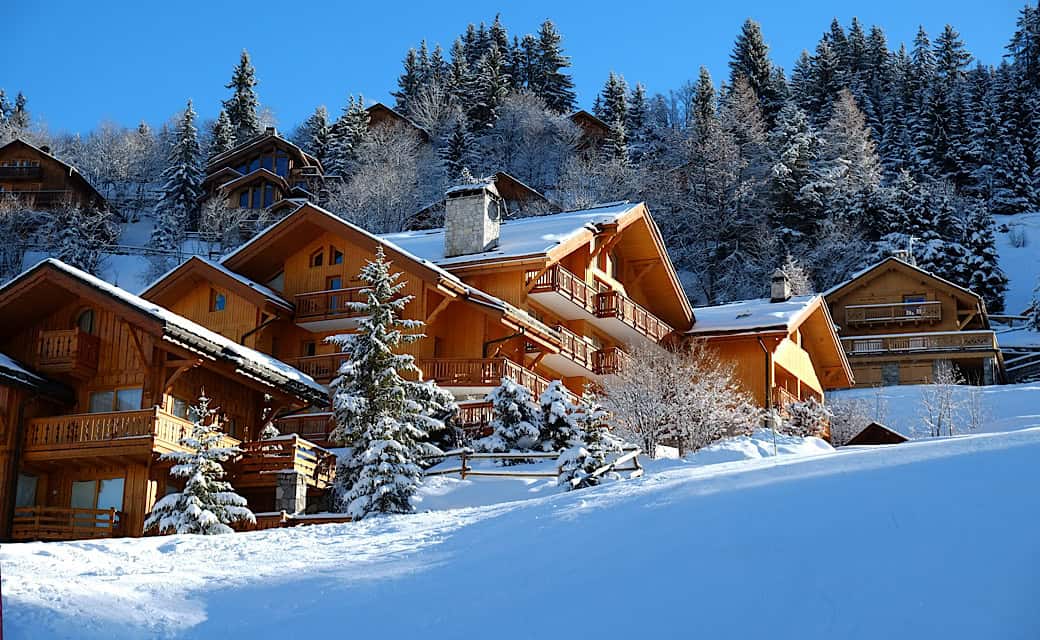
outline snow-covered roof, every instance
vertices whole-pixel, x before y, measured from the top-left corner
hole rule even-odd
[[[326,401],[328,393],[326,387],[316,382],[313,378],[277,359],[235,342],[175,313],[59,260],[48,258],[33,266],[30,272],[46,265],[61,271],[95,289],[162,323],[165,329],[163,339],[200,354],[234,363],[242,375],[281,387],[311,401]]]
[[[438,265],[450,265],[491,260],[513,259],[529,256],[542,256],[558,245],[586,230],[596,231],[596,226],[613,223],[636,205],[626,200],[598,205],[585,209],[540,216],[503,221],[500,228],[500,240],[496,247],[486,252],[457,256],[449,258],[445,256],[445,229],[421,230],[384,234],[379,238],[391,242],[409,253]]]
[[[694,308],[695,322],[693,328],[687,331],[687,335],[706,334],[756,332],[770,329],[789,331],[793,330],[820,296],[816,294],[792,297],[786,301],[772,302],[767,298],[734,302],[714,306],[698,307]]]
[[[292,304],[277,292],[271,289],[229,269],[221,263],[196,255],[166,272],[143,289],[143,294],[147,294],[152,289],[165,280],[172,274],[193,260],[198,261],[212,268],[257,292],[269,300],[289,310],[294,308]]]
[[[39,387],[47,383],[45,379],[31,371],[19,362],[0,352],[0,381],[8,381],[22,384],[34,388]]]
[[[907,262],[894,256],[889,256],[860,270],[852,275],[844,281],[832,287],[821,294],[825,297],[829,296],[854,281],[883,265],[893,261],[901,265],[916,271],[924,275],[932,278],[948,286],[965,293],[975,298],[981,299],[978,294],[964,287],[939,276],[916,265]]]

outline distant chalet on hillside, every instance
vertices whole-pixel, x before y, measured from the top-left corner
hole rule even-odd
[[[38,209],[52,209],[68,203],[83,207],[107,208],[107,201],[76,168],[52,155],[48,147],[37,147],[21,139],[15,139],[0,148],[0,196],[15,196],[28,206]]]

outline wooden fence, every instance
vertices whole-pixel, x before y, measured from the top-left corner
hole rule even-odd
[[[515,461],[519,463],[541,460],[558,460],[562,452],[491,453],[478,453],[468,448],[461,448],[426,458],[430,460],[446,460],[458,457],[459,466],[425,472],[427,476],[438,476],[458,474],[462,480],[471,477],[536,478],[558,478],[560,474],[559,465],[553,472],[497,469],[491,470],[478,470],[468,464],[473,460]],[[628,471],[633,473],[632,477],[640,477],[643,473],[643,469],[638,460],[641,448],[625,449],[622,456],[592,474],[598,477],[611,471],[623,472]],[[630,462],[632,463],[630,467],[619,466]]]

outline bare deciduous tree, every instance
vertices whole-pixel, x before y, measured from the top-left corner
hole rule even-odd
[[[965,380],[956,366],[947,361],[940,361],[935,367],[932,383],[923,390],[921,398],[921,416],[926,435],[932,437],[953,436],[961,425],[964,397],[962,390]]]

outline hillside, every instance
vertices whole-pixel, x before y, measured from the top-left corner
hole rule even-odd
[[[1032,534],[1040,523],[1040,498],[1029,482],[1040,452],[1040,428],[815,456],[766,459],[663,471],[640,479],[584,491],[495,506],[375,519],[355,525],[333,525],[204,538],[185,536],[92,542],[6,545],[0,550],[8,638],[266,638],[340,635],[393,638],[678,637],[881,638],[1035,638],[1040,631],[1040,614],[1032,601],[1039,588],[1040,541]]]

